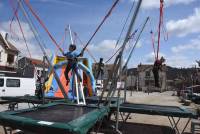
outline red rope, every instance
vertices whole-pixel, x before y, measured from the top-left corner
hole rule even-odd
[[[153,31],[150,32],[151,34],[152,46],[153,48],[155,60],[156,60],[156,56],[155,47],[155,43]]]
[[[158,33],[158,40],[157,53],[156,59],[158,59],[160,47],[160,35],[161,27],[163,23],[163,11],[164,3],[163,5],[164,1],[165,0],[160,0],[160,16],[159,20]]]
[[[19,38],[16,33],[12,30],[12,24],[15,18],[15,14],[18,14],[19,4],[20,3],[17,3],[17,7],[14,13],[13,12],[13,17],[12,18],[9,26],[10,30],[11,34],[12,33]]]
[[[29,49],[28,46],[27,41],[24,34],[23,29],[21,25],[20,21],[18,17],[18,15],[16,11],[12,2],[12,0],[9,0],[10,4],[12,8],[16,18],[20,28],[20,30],[22,34],[25,44],[29,54],[29,55],[31,59],[31,54]]]
[[[168,39],[168,33],[164,25],[164,21],[162,21],[162,32],[164,36],[164,40],[167,41]]]
[[[163,16],[164,12],[164,9],[163,11],[164,7],[164,0],[161,0],[162,6],[161,5],[162,9],[161,20],[162,32],[164,36],[164,40],[167,41],[168,39],[168,33],[164,25],[164,16],[163,18],[164,14]]]
[[[119,1],[120,0],[116,0],[114,4],[113,4],[111,8],[101,22],[93,34],[84,47],[82,51],[83,53],[84,51],[87,47],[98,31],[104,23],[106,19],[110,16],[114,8],[117,4]]]
[[[64,43],[66,39],[67,33],[67,29],[65,28],[64,34],[59,44],[60,48],[63,44],[64,46]],[[56,56],[58,53],[58,48],[56,51]]]
[[[62,50],[62,49],[53,37],[45,25],[39,17],[35,12],[29,2],[29,0],[25,0],[25,4],[27,5],[31,12],[41,25],[47,33],[50,38],[57,48],[63,53],[65,52]]]

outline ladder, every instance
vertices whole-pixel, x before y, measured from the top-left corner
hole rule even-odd
[[[83,89],[83,83],[82,82],[78,82],[77,77],[73,71],[73,75],[75,80],[75,86],[76,96],[77,104],[80,105],[86,105],[85,97]]]

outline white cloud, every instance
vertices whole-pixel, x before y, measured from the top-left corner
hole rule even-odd
[[[176,20],[171,20],[166,23],[166,27],[168,32],[176,35],[180,37],[182,37],[192,33],[199,33],[200,31],[200,8],[195,8],[194,14],[191,15],[184,19]]]
[[[115,49],[116,41],[117,40],[103,40],[103,41],[96,45],[90,45],[89,48],[91,51],[99,52],[100,53],[104,53],[105,55],[105,52],[109,52],[108,53],[114,49]]]
[[[199,51],[200,49],[200,35],[198,38],[194,39],[193,39],[187,44],[178,45],[171,48],[171,49],[173,53],[180,53],[186,51],[191,51],[191,50],[195,51]]]
[[[192,67],[195,63],[195,61],[192,61],[189,57],[185,56],[184,56],[180,54],[167,55],[163,53],[161,53],[160,52],[159,57],[163,56],[166,60],[165,64],[168,66],[177,67]],[[154,55],[154,53],[152,52],[148,54],[145,57],[145,62],[149,64],[153,64],[155,60]]]
[[[128,51],[132,49],[136,42],[136,41],[132,39],[130,40],[129,41],[126,46],[126,50]],[[143,46],[143,43],[140,39],[137,43],[135,48],[139,49],[140,48]],[[123,42],[122,41],[118,44],[122,45]]]
[[[23,37],[21,33],[20,28],[17,21],[13,21],[12,23],[11,30],[10,29],[10,25],[11,21],[5,21],[7,22],[2,22],[2,23],[1,25],[3,30],[11,34],[15,37],[21,39],[23,39]],[[20,21],[20,23],[22,27],[24,34],[27,40],[29,40],[33,38],[34,37],[33,33],[32,33],[30,28],[28,24],[22,21]],[[15,33],[12,33],[13,32]]]
[[[82,6],[74,2],[72,2],[65,0],[38,0],[39,2],[46,3],[59,4],[63,4],[61,5],[65,4],[63,5],[75,6],[79,7]],[[35,1],[36,0],[34,0],[34,1]]]
[[[190,43],[182,44],[178,45],[171,48],[172,54],[167,57],[167,65],[168,65],[176,67],[191,67],[196,65],[195,60],[196,60],[200,57],[194,53],[198,53],[200,49],[200,37],[199,35],[196,39],[192,39],[188,42]]]
[[[173,67],[192,67],[195,61],[193,61],[188,57],[178,54],[174,55],[171,56],[167,57],[166,58],[166,64]]]
[[[147,9],[159,8],[160,6],[160,0],[143,0],[142,4],[142,8]],[[165,6],[168,6],[180,4],[188,4],[197,0],[164,0]],[[130,0],[133,1],[135,0]]]
[[[32,58],[41,59],[42,59],[43,54],[42,53],[39,47],[39,46],[32,42],[28,41],[27,44],[30,51],[31,55]],[[11,38],[8,40],[19,49],[21,52],[22,53],[21,56],[24,56],[29,57],[29,54],[27,49],[23,40],[14,40]]]
[[[144,59],[145,57],[145,62],[150,63],[152,64],[155,60],[155,56],[154,52],[152,52],[150,53],[146,55],[145,55]],[[166,57],[164,53],[159,53],[159,59],[161,56]]]
[[[124,42],[119,42],[119,43],[116,48],[116,42],[118,41],[114,40],[111,40],[107,39],[105,40],[104,40],[97,44],[92,44],[88,46],[89,51],[93,53],[92,54],[99,58],[101,57],[104,58],[104,61],[108,60],[108,58],[110,58],[119,48],[122,44]],[[130,53],[130,51],[132,48],[135,42],[133,42],[131,41],[130,43],[126,45],[125,52],[124,51],[125,57]],[[143,42],[139,41],[136,46],[136,48],[140,48],[142,47],[142,43]],[[113,59],[115,59],[114,56]]]
[[[139,40],[136,46],[136,48],[141,48],[142,46],[142,42],[140,41]]]
[[[104,62],[105,61],[113,54],[114,54],[114,52],[118,49],[120,45],[117,46],[117,48],[115,48],[116,44],[116,40],[104,40],[99,43],[97,44],[92,44],[88,46],[88,48],[93,55],[95,55],[95,58],[100,58],[100,57],[104,58]]]
[[[23,37],[18,24],[17,21],[13,21],[12,25],[12,29],[10,32],[10,21],[6,21],[8,22],[2,22],[2,30],[10,35],[8,39],[19,51],[20,49],[21,55],[29,57],[29,56],[25,43],[23,39]],[[22,21],[20,22],[23,29],[24,34],[27,41],[27,44],[29,48],[32,58],[35,58],[42,59],[42,53],[38,45],[34,41],[34,36],[28,24]]]

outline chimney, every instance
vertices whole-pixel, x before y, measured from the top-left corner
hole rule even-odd
[[[5,40],[8,41],[8,33],[6,33],[5,36]]]

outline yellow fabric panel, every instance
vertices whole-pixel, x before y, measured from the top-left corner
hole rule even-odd
[[[53,78],[53,74],[54,73],[50,72],[52,74],[49,74],[49,78],[47,82],[45,82],[45,92],[48,92],[50,89],[52,84]],[[60,62],[65,60],[65,57],[55,56],[54,60],[53,61],[53,65],[54,65]]]

